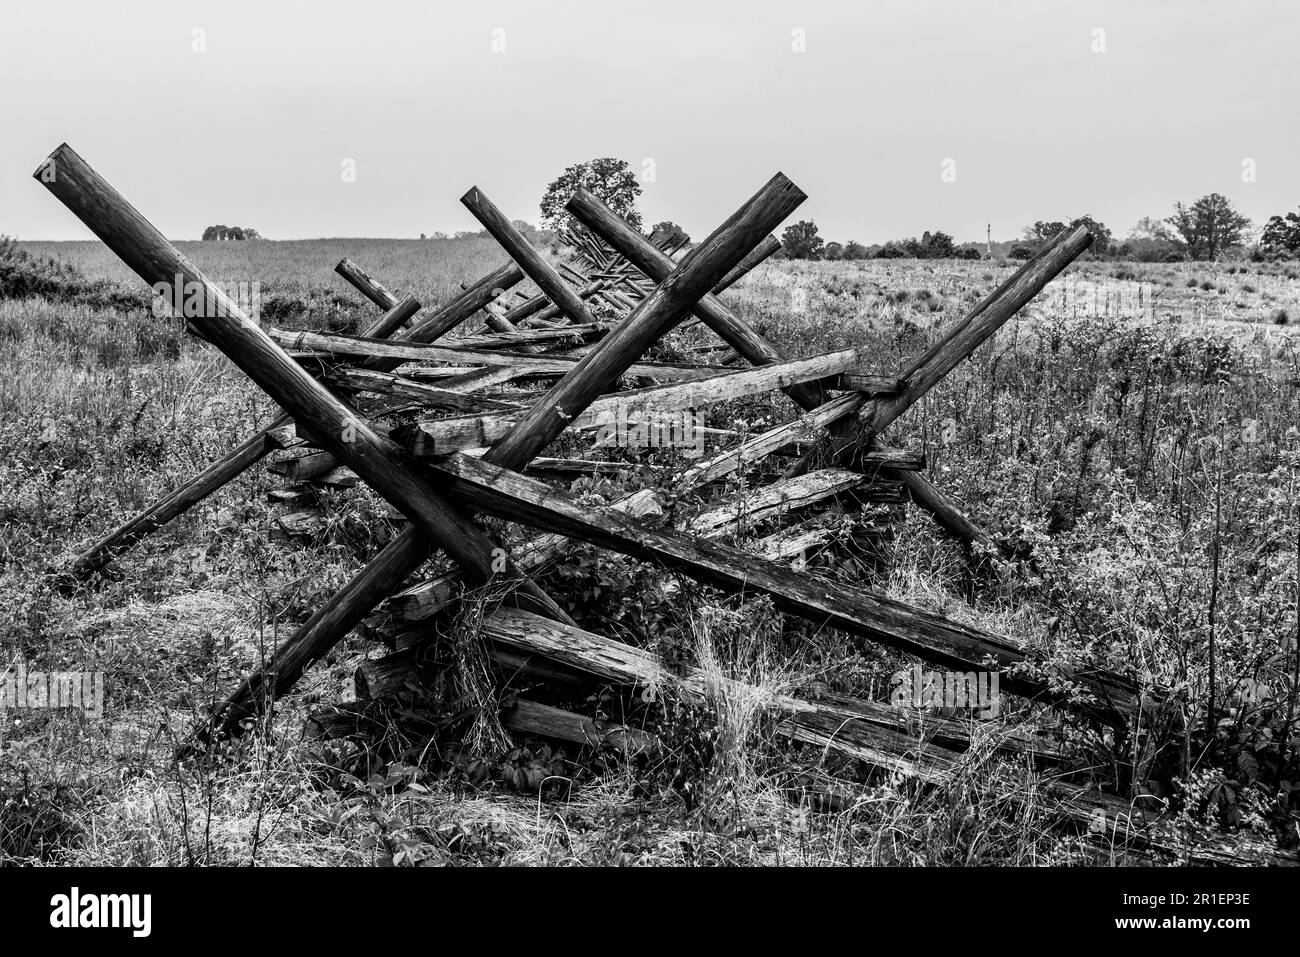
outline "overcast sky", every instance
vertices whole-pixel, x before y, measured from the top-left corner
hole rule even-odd
[[[58,5],[7,2],[0,17],[0,88],[6,92],[0,147],[0,231],[27,239],[89,238],[89,234],[30,175],[57,144],[66,140],[172,239],[196,238],[208,223],[252,226],[271,238],[414,235],[478,227],[457,199],[476,184],[511,217],[536,222],[543,187],[568,164],[596,156],[621,156],[643,177],[646,223],[671,218],[700,239],[778,169],[810,194],[794,218],[814,218],[826,238],[872,243],[942,228],[962,240],[1010,238],[1032,221],[1090,213],[1122,236],[1139,216],[1168,216],[1174,202],[1221,191],[1257,222],[1300,206],[1300,3],[1269,0],[941,0],[564,2],[363,0],[166,2],[66,0]],[[343,181],[347,160],[355,162],[355,182]],[[1245,162],[1253,160],[1254,182],[1243,181]]]

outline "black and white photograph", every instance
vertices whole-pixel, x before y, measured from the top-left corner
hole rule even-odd
[[[3,925],[81,940],[190,940],[212,894],[299,895],[311,919],[267,923],[264,941],[321,933],[419,911],[452,887],[516,911],[565,886],[632,911],[718,891],[712,868],[750,902],[803,886],[809,908],[959,922],[1031,893],[1073,901],[1051,934],[1148,939],[1167,929],[1227,942],[1284,923],[1276,876],[1300,860],[1300,5],[1290,0],[702,0],[693,3],[67,0],[0,10],[0,503],[0,873]],[[834,906],[817,890],[830,868],[859,903]]]

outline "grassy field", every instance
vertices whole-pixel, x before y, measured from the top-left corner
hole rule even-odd
[[[115,579],[69,598],[46,587],[43,572],[142,508],[270,418],[273,406],[228,362],[148,310],[26,298],[0,301],[0,597],[9,612],[0,643],[7,663],[35,669],[104,671],[108,698],[101,721],[49,712],[8,712],[0,737],[0,859],[94,863],[698,863],[1065,864],[1113,857],[1052,830],[1053,811],[1037,774],[978,749],[950,785],[925,791],[782,744],[742,700],[714,714],[678,714],[661,734],[685,742],[712,728],[719,747],[687,803],[660,768],[623,766],[603,755],[553,752],[536,742],[481,756],[478,773],[451,759],[360,766],[302,736],[312,707],[349,698],[356,663],[379,650],[354,637],[321,662],[282,704],[272,733],[251,738],[228,763],[180,768],[171,748],[207,703],[248,671],[383,544],[378,501],[359,489],[336,496],[324,542],[310,549],[272,540],[268,473],[254,469],[120,559]],[[1300,268],[1295,264],[1139,264],[1080,262],[889,431],[891,445],[927,452],[930,477],[1021,558],[1020,575],[980,575],[922,513],[909,507],[883,568],[851,562],[810,572],[877,584],[891,594],[1012,636],[1066,663],[1088,655],[1175,689],[1175,704],[1132,742],[1140,779],[1118,779],[1113,741],[1066,728],[1070,747],[1115,791],[1168,803],[1188,831],[1247,834],[1293,848],[1300,840],[1298,744],[1294,727],[1300,455]],[[840,636],[791,628],[762,603],[705,600],[688,613],[671,595],[649,594],[638,563],[586,551],[546,582],[583,623],[770,688],[884,697],[895,657],[858,653]],[[897,372],[1011,272],[1014,263],[885,260],[847,263],[768,262],[727,294],[740,315],[781,346],[804,355],[848,345],[869,348],[878,372]],[[181,245],[214,280],[260,284],[263,320],[296,327],[356,329],[376,315],[331,269],[345,255],[395,291],[434,304],[505,259],[491,241],[322,240]],[[74,262],[87,279],[139,286],[99,243],[27,243],[24,249]],[[792,780],[838,783],[855,797],[830,814],[789,799]],[[733,410],[745,429],[791,410],[779,395]],[[1205,728],[1211,646],[1216,659],[1216,727]],[[684,356],[704,335],[693,330],[669,341]],[[537,786],[536,769],[573,781],[563,788]]]

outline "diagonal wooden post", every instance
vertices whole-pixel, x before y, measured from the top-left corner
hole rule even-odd
[[[461,199],[462,203],[497,240],[523,271],[564,314],[574,324],[586,325],[594,322],[581,297],[540,254],[514,226],[506,216],[476,187],[472,187]]]
[[[344,257],[335,267],[335,272],[352,285],[378,307],[385,310],[391,309],[398,302],[397,297],[376,280],[349,259]]]

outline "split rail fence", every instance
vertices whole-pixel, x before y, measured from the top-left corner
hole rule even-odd
[[[378,621],[390,651],[360,668],[358,690],[373,700],[429,681],[428,652],[467,594],[490,590],[501,597],[480,622],[484,654],[506,675],[525,673],[544,682],[587,681],[626,688],[672,688],[688,699],[708,699],[716,690],[700,672],[678,673],[651,653],[581,627],[535,581],[577,541],[633,557],[732,594],[766,595],[781,612],[958,672],[1000,671],[1001,691],[1124,732],[1156,692],[1102,666],[1032,678],[1036,654],[1015,641],[855,586],[792,568],[791,557],[828,545],[835,531],[824,510],[847,503],[915,503],[975,552],[996,553],[996,541],[922,475],[923,456],[884,445],[882,433],[1058,276],[1093,240],[1083,226],[1066,229],[1014,272],[928,350],[895,375],[871,369],[873,356],[852,348],[801,358],[787,356],[726,305],[723,293],[780,246],[770,234],[806,197],[779,173],[688,254],[639,233],[592,194],[580,190],[566,208],[586,230],[565,234],[572,257],[557,265],[532,246],[480,189],[470,189],[461,200],[511,258],[435,309],[395,294],[346,258],[335,270],[383,312],[362,335],[262,329],[65,143],[42,164],[35,176],[148,284],[203,289],[205,308],[189,327],[247,374],[284,411],[231,452],[77,556],[63,571],[65,581],[84,581],[138,542],[273,453],[293,448],[295,456],[272,465],[290,485],[272,494],[290,510],[280,518],[283,534],[310,536],[320,517],[309,507],[313,487],[367,484],[406,522],[388,544],[216,707],[193,734],[197,746],[242,730],[353,630]],[[543,456],[556,440],[588,437],[616,412],[628,423],[780,390],[798,407],[792,418],[756,435],[704,428],[711,450],[664,482],[600,507],[579,500],[566,486],[578,475],[620,471],[629,465],[613,456]],[[940,782],[959,768],[982,731],[969,721],[914,713],[866,700],[775,695],[766,706],[788,738],[926,783]],[[1124,850],[1209,862],[1235,862],[1251,856],[1238,845],[1190,844],[1128,802],[1061,775],[1049,788],[1060,797],[1064,824]],[[513,695],[501,719],[512,730],[586,744],[648,745],[648,733]],[[738,474],[774,476],[675,527],[662,520],[683,497]],[[697,321],[722,340],[693,364],[647,357],[668,332]],[[1053,769],[1063,761],[1058,745],[1019,724],[997,732],[996,748]],[[485,532],[484,515],[532,530],[525,542],[507,549]],[[418,574],[438,552],[448,559],[443,574]],[[540,290],[529,297],[513,291],[527,278]],[[1062,694],[1067,683],[1087,694]]]

